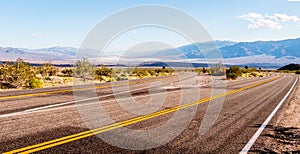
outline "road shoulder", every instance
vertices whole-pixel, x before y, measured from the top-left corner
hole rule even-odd
[[[289,99],[287,101],[282,107],[279,111],[277,115],[267,127],[261,135],[250,152],[259,153],[300,153],[300,96],[300,82],[298,82],[296,87]]]

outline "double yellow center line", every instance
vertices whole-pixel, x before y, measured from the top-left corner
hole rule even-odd
[[[202,99],[195,102],[184,104],[168,109],[163,110],[142,116],[141,116],[124,121],[112,124],[99,128],[79,133],[52,140],[42,143],[22,148],[7,152],[3,153],[6,154],[10,154],[19,153],[23,154],[36,152],[39,151],[67,143],[85,138],[98,134],[109,131],[115,129],[133,124],[163,115],[182,109],[186,108],[206,102],[229,95],[242,91],[273,81],[279,78],[279,77],[274,78],[270,79],[238,89],[226,92],[227,93],[220,94],[207,98]]]
[[[0,100],[11,99],[18,98],[29,97],[42,95],[53,94],[61,93],[65,92],[80,91],[92,89],[97,88],[108,88],[112,86],[113,87],[122,86],[131,84],[135,84],[135,82],[130,82],[128,83],[124,83],[112,84],[114,83],[107,85],[101,85],[93,87],[79,88],[70,89],[62,90],[58,90],[42,92],[31,93],[27,94],[23,94],[7,96],[0,96]]]

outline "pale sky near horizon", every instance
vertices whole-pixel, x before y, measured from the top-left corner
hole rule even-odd
[[[33,48],[45,48],[53,46],[80,47],[81,43],[90,30],[99,22],[106,17],[122,9],[145,4],[159,4],[176,8],[185,12],[192,16],[204,26],[215,40],[249,41],[264,40],[278,40],[290,38],[300,38],[300,2],[293,2],[286,0],[249,0],[245,1],[229,0],[214,0],[206,1],[202,0],[186,1],[175,0],[163,1],[154,0],[150,1],[141,0],[137,1],[132,0],[108,1],[86,0],[87,1],[70,0],[0,0],[0,4],[1,8],[0,13],[1,24],[0,33],[0,47]],[[175,39],[173,41],[179,46],[186,43]]]

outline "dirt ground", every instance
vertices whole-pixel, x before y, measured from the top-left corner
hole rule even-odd
[[[295,127],[300,128],[300,82],[298,82],[297,86],[294,92],[294,94],[291,101],[289,102],[288,103],[288,107],[286,111],[287,112],[283,114],[281,118],[277,120],[277,124],[287,127]]]

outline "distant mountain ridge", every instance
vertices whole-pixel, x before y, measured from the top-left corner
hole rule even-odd
[[[167,49],[150,52],[147,53],[147,55],[140,55],[134,58],[143,58],[148,57],[160,59],[172,59],[172,57],[182,57],[190,59],[203,59],[204,57],[202,53],[205,52],[209,52],[218,49],[222,55],[225,60],[234,59],[238,61],[240,57],[240,63],[266,63],[267,59],[270,58],[270,63],[277,59],[277,62],[286,61],[283,63],[290,63],[296,61],[300,59],[300,38],[295,39],[291,39],[276,41],[266,41],[244,42],[220,41],[204,42],[186,45],[176,48]],[[56,46],[54,47],[38,49],[15,48],[9,47],[0,47],[0,61],[14,60],[20,57],[25,60],[38,63],[48,61],[54,61],[58,63],[73,63],[76,56],[76,52],[78,49],[71,47],[62,47]],[[119,56],[115,54],[119,52],[112,52],[114,56]],[[110,55],[106,53],[105,57],[109,57]],[[251,61],[246,59],[253,57]],[[264,62],[260,62],[261,59],[265,60]],[[262,58],[260,59],[256,58],[257,56]],[[128,55],[131,56],[136,56],[134,55]]]
[[[62,55],[75,56],[77,49],[72,47],[64,47],[54,46],[54,47],[38,49],[31,49],[19,48],[19,50],[22,50],[29,53],[38,53],[54,55]]]
[[[27,61],[35,63],[42,63],[48,61],[54,61],[54,63],[63,63],[61,64],[71,63],[75,56],[77,50],[76,48],[68,47],[54,47],[39,49],[33,49],[19,48],[5,47],[7,48],[0,47],[0,61],[13,61],[20,57],[21,58]]]
[[[14,48],[10,47],[4,48],[0,47],[0,53],[13,54],[24,54],[24,52],[25,51],[21,50]]]
[[[153,56],[155,57],[166,56],[171,56],[169,55],[180,57],[180,56],[188,58],[204,58],[204,57],[202,53],[204,51],[209,51],[224,47],[229,46],[236,44],[236,42],[228,41],[213,41],[209,42],[200,42],[183,46],[173,49],[167,49],[156,52]]]
[[[253,56],[262,55],[274,56],[276,58],[280,58],[285,57],[291,59],[300,58],[300,38],[295,39],[291,39],[278,41],[266,41],[244,42],[218,41],[192,44],[184,46],[174,49],[169,49],[160,51],[155,55],[170,55],[171,53],[176,54],[180,54],[188,58],[204,58],[204,56],[200,53],[215,50],[215,47],[218,47],[221,54],[223,58],[233,58]]]
[[[220,48],[220,50],[224,58],[241,57],[260,55],[264,54],[266,55],[275,56],[276,58],[287,57],[292,58],[296,57],[300,57],[300,38],[296,39],[291,39],[279,41],[266,41],[246,42],[242,42],[235,44],[231,46],[227,46]]]

